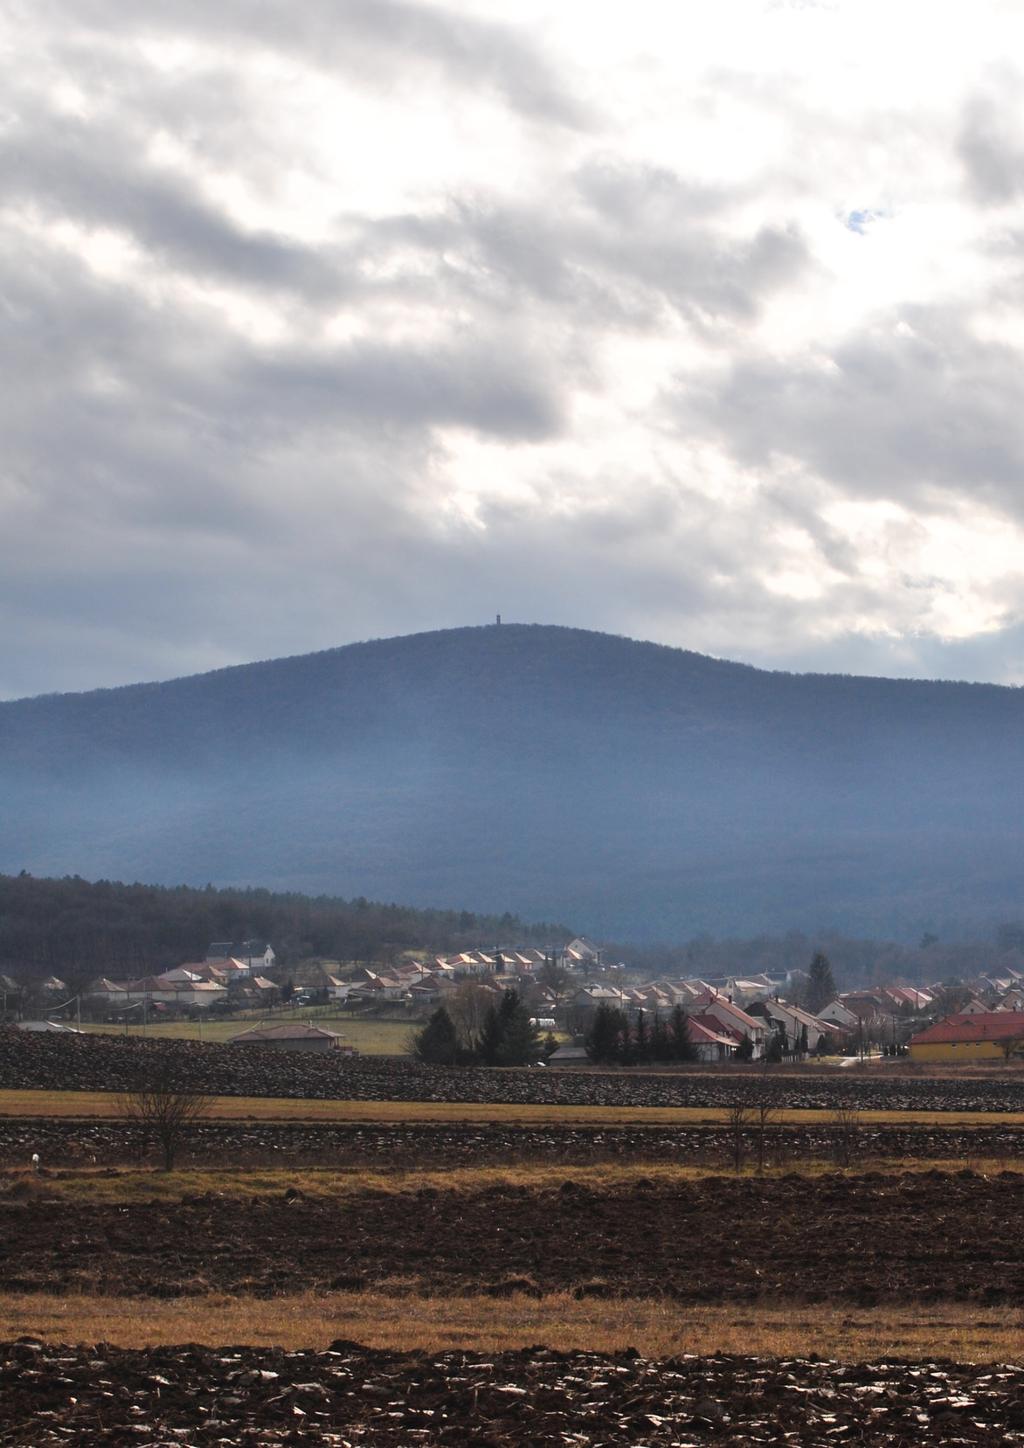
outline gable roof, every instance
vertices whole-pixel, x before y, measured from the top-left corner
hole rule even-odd
[[[975,1043],[1013,1039],[1019,1037],[1024,1041],[1024,1012],[1000,1011],[998,1012],[956,1013],[916,1034],[910,1040],[910,1045],[927,1044],[947,1044],[963,1042]]]
[[[755,1031],[763,1032],[765,1028],[763,1020],[754,1018],[723,996],[710,989],[705,996],[699,997],[692,1003],[697,1014],[706,1013],[714,1009],[720,1010],[728,1015],[730,1022],[735,1022],[744,1032]]]
[[[687,1022],[687,1036],[690,1042],[696,1045],[710,1043],[724,1045],[731,1049],[735,1049],[739,1043],[736,1034],[720,1026],[714,1017],[700,1017],[689,1016]]]
[[[251,1029],[229,1038],[229,1043],[256,1043],[280,1040],[326,1039],[339,1042],[345,1038],[340,1033],[309,1024],[292,1023],[275,1026]]]

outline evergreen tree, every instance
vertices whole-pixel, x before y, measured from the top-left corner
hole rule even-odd
[[[413,1036],[412,1045],[413,1053],[418,1060],[431,1064],[456,1065],[459,1053],[455,1026],[444,1006],[439,1006],[432,1014],[426,1024]]]
[[[697,1060],[697,1052],[689,1037],[687,1013],[681,1005],[677,1004],[671,1014],[668,1031],[671,1048],[671,1059],[678,1062],[692,1062]]]
[[[585,1037],[585,1045],[589,1061],[598,1064],[613,1064],[621,1059],[623,1038],[627,1031],[627,1025],[623,1013],[602,1001],[596,1009],[593,1020]]]
[[[541,1053],[540,1036],[530,1017],[529,1010],[515,990],[507,990],[498,1012],[501,1037],[497,1052],[498,1064],[509,1066],[521,1066],[537,1060]]]
[[[656,1012],[652,1025],[650,1040],[650,1054],[652,1059],[657,1062],[664,1062],[671,1059],[671,1048],[667,1026],[662,1017]]]
[[[504,1028],[499,1009],[492,1005],[487,1010],[479,1037],[478,1052],[479,1060],[485,1065],[492,1066],[497,1064],[500,1050],[503,1042]]]
[[[634,1059],[639,1064],[648,1063],[651,1059],[651,1048],[650,1033],[648,1029],[645,1010],[640,1009],[637,1014],[634,1035]]]
[[[745,1063],[751,1061],[753,1057],[754,1049],[753,1042],[748,1033],[744,1033],[743,1037],[737,1047],[733,1057],[734,1061]]]
[[[826,955],[819,951],[814,955],[810,967],[807,991],[807,1005],[809,1010],[815,1014],[835,999],[837,992],[831,965]]]
[[[764,1058],[767,1063],[778,1064],[783,1061],[785,1046],[785,1031],[776,1030],[767,1045]]]

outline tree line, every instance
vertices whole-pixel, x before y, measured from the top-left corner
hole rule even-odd
[[[556,1045],[553,1036],[543,1040],[530,1015],[528,1008],[516,990],[507,989],[498,1003],[489,1003],[475,1025],[467,1025],[465,1016],[458,1022],[444,1005],[438,1006],[421,1029],[413,1033],[410,1042],[411,1052],[417,1059],[430,1064],[450,1066],[521,1066],[530,1064],[548,1056]]]
[[[270,942],[282,966],[309,957],[386,963],[406,950],[446,953],[498,943],[521,943],[546,947],[572,934],[565,926],[529,924],[510,914],[498,916],[451,910],[416,909],[398,904],[252,889],[166,887],[77,878],[36,878],[24,872],[17,876],[0,875],[0,971],[26,981],[55,973],[74,988],[97,977],[134,978],[204,957],[210,942],[259,938]]]
[[[624,1010],[602,1002],[597,1007],[584,1039],[588,1059],[595,1064],[617,1064],[626,1066],[659,1063],[683,1063],[696,1061],[698,1057],[696,1049],[689,1038],[687,1013],[681,1005],[675,1006],[667,1019],[656,1013],[650,1019],[644,1010],[638,1011],[632,1023]]]

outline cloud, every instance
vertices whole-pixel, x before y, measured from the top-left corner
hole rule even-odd
[[[1020,77],[1003,72],[994,79],[994,88],[974,94],[965,106],[957,140],[957,148],[972,194],[985,206],[999,206],[1012,202],[1024,192],[1024,144],[1019,105]]]
[[[908,308],[844,338],[838,346],[793,358],[761,354],[737,359],[722,377],[682,379],[669,404],[677,425],[688,432],[706,431],[746,468],[773,468],[776,459],[794,461],[836,487],[859,496],[908,500],[921,507],[934,506],[937,492],[993,501],[1015,513],[1024,508],[1019,482],[1024,466],[1024,384],[1015,347],[974,336],[965,316],[955,309]]]
[[[0,409],[6,449],[0,475],[0,695],[156,677],[389,633],[503,616],[603,627],[766,664],[1014,676],[1019,662],[1023,394],[1016,316],[1021,154],[1013,78],[976,48],[959,69],[915,71],[913,117],[898,67],[878,64],[876,19],[846,7],[730,5],[698,34],[666,8],[525,10],[497,0],[443,6],[403,0],[312,0],[299,7],[175,0],[128,13],[112,0],[40,0],[10,7],[22,57],[0,112],[0,293],[8,363]]]
[[[493,89],[519,113],[568,126],[584,125],[588,114],[538,48],[515,25],[477,19],[458,10],[404,0],[305,0],[301,7],[282,8],[272,4],[230,0],[211,5],[202,0],[169,0],[132,18],[136,34],[187,38],[191,43],[292,56],[309,65],[369,83],[387,84],[423,70],[434,70],[446,84]],[[69,24],[110,39],[125,25],[124,10],[115,0],[42,0],[41,8],[54,26]]]

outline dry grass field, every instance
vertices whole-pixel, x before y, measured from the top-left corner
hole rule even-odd
[[[416,1197],[422,1193],[477,1193],[511,1188],[537,1192],[573,1183],[595,1192],[611,1192],[628,1186],[638,1178],[637,1166],[608,1162],[590,1166],[539,1163],[502,1166],[396,1170],[357,1167],[273,1168],[183,1168],[167,1172],[155,1166],[117,1169],[84,1167],[55,1170],[40,1178],[23,1166],[0,1171],[0,1199],[74,1202],[83,1204],[178,1203],[185,1197],[207,1196],[227,1201],[280,1196],[290,1188],[310,1199],[331,1200],[357,1199],[369,1194]],[[871,1158],[845,1169],[823,1160],[771,1165],[759,1170],[750,1161],[729,1177],[769,1181],[781,1178],[855,1178],[866,1170],[901,1176],[937,1172],[953,1175],[968,1167],[977,1175],[994,1175],[1005,1170],[1006,1161],[980,1158],[931,1160]],[[722,1178],[721,1166],[663,1163],[644,1163],[642,1178],[656,1187]]]
[[[644,1357],[730,1353],[825,1357],[851,1363],[891,1355],[916,1358],[952,1357],[960,1362],[1010,1360],[1019,1357],[1024,1311],[1016,1307],[977,1308],[954,1303],[850,1310],[783,1302],[770,1306],[687,1306],[656,1299],[617,1299],[613,1302],[579,1301],[569,1293],[554,1293],[541,1299],[520,1295],[499,1300],[477,1297],[428,1297],[380,1292],[283,1295],[269,1300],[229,1297],[167,1302],[141,1298],[0,1294],[0,1337],[28,1335],[55,1342],[112,1342],[121,1347],[147,1347],[188,1342],[265,1344],[289,1348],[324,1348],[338,1337],[385,1349],[439,1351],[460,1347],[486,1352],[523,1348],[541,1342],[554,1350],[611,1353],[635,1347]]]
[[[325,1099],[222,1096],[212,1098],[207,1115],[209,1120],[268,1122],[384,1122],[619,1125],[727,1125],[728,1109],[711,1107],[645,1107],[534,1105],[495,1103],[352,1101]],[[0,1090],[0,1117],[119,1118],[124,1112],[116,1092],[91,1091]],[[891,1111],[865,1110],[858,1113],[861,1124],[936,1127],[1024,1126],[1024,1112]],[[826,1109],[780,1109],[771,1116],[773,1125],[811,1125],[830,1121],[835,1113]]]
[[[311,1020],[316,1024],[338,1032],[363,1055],[406,1056],[409,1035],[419,1022],[356,1017],[327,1011],[295,1009],[262,1014],[246,1013],[227,1020],[211,1020],[201,1024],[190,1021],[151,1021],[145,1026],[107,1024],[83,1023],[82,1030],[87,1033],[146,1039],[160,1038],[221,1043],[246,1030],[261,1024],[273,1025]]]

